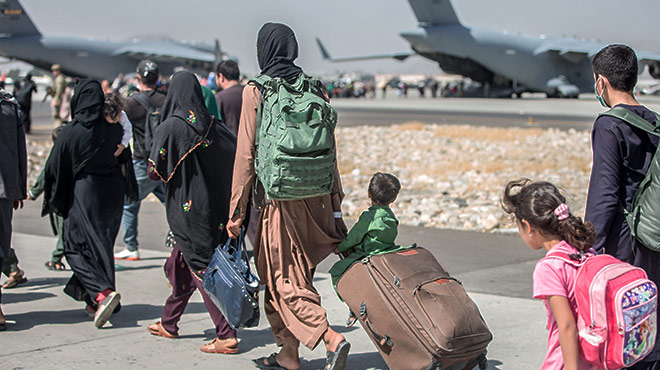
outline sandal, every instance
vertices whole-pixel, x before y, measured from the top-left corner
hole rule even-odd
[[[350,349],[350,343],[345,340],[343,340],[337,347],[334,352],[330,351],[326,353],[327,358],[325,367],[323,368],[326,370],[343,370],[346,365],[347,359]]]
[[[12,273],[2,287],[4,289],[9,289],[15,287],[20,284],[22,284],[28,281],[28,280],[24,275],[24,271],[22,270],[17,270],[16,272]]]
[[[46,261],[44,264],[47,269],[53,271],[62,271],[66,270],[66,266],[62,262],[58,262]]]
[[[276,357],[277,353],[273,353],[267,357],[263,357],[256,359],[251,360],[255,363],[256,367],[262,370],[290,370],[281,366],[277,361]]]

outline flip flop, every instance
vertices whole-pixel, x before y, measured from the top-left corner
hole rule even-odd
[[[325,364],[324,370],[343,370],[346,365],[347,359],[350,349],[351,344],[344,339],[337,347],[337,349],[333,352],[329,350],[326,354],[327,359]]]
[[[262,370],[290,370],[284,367],[283,367],[277,362],[276,357],[276,353],[272,353],[269,357],[262,357],[257,359],[253,359],[253,361],[257,367]]]

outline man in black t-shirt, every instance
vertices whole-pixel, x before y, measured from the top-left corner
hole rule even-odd
[[[147,107],[138,101],[136,95],[140,95],[147,98],[150,105],[161,108],[167,96],[155,90],[159,75],[158,65],[150,60],[142,60],[137,66],[137,77],[140,91],[125,100],[125,111],[132,125],[134,146],[133,153],[133,164],[138,185],[140,201],[136,202],[125,203],[122,220],[123,238],[126,248],[114,255],[115,259],[138,260],[139,256],[137,236],[138,216],[141,201],[152,192],[164,205],[165,199],[163,182],[151,180],[148,176],[147,169],[147,161],[149,157],[150,151],[145,142],[147,114]]]
[[[644,269],[648,276],[656,285],[660,284],[660,254],[645,247],[636,240],[634,251],[629,227],[621,207],[631,211],[633,198],[648,170],[659,141],[657,137],[612,116],[602,115],[596,119],[592,132],[593,165],[588,192],[585,219],[594,225],[597,236],[597,240],[593,247],[600,252],[610,254],[623,261]],[[638,78],[638,62],[635,52],[628,46],[615,44],[607,46],[598,52],[592,62],[594,74],[596,97],[605,108],[621,107],[652,123],[656,121],[655,113],[638,103],[633,94],[633,90]],[[642,361],[627,369],[648,370],[660,369],[660,341],[656,341],[653,351]]]

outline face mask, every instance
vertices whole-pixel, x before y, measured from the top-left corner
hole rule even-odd
[[[597,90],[598,81],[602,80],[601,79],[601,77],[599,76],[594,86],[594,91],[597,99],[603,107],[608,108],[610,108],[605,102],[602,96],[602,93],[600,96]],[[604,88],[603,91],[604,93]]]

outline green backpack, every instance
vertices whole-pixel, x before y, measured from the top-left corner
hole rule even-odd
[[[335,153],[334,132],[337,120],[336,110],[323,98],[323,88],[321,82],[302,73],[292,85],[280,78],[274,78],[264,75],[259,75],[249,81],[258,87],[263,98],[257,113],[255,170],[259,181],[262,185],[268,198],[276,200],[295,200],[330,194],[334,180]]]
[[[633,240],[636,239],[644,246],[653,251],[660,251],[660,154],[660,144],[652,159],[651,163],[643,181],[641,183],[633,198],[632,209],[630,212],[622,205],[620,209],[625,215]],[[654,124],[651,123],[632,112],[622,107],[615,107],[601,114],[619,118],[632,126],[640,129],[650,134],[660,137],[660,115],[656,113],[656,120]]]

